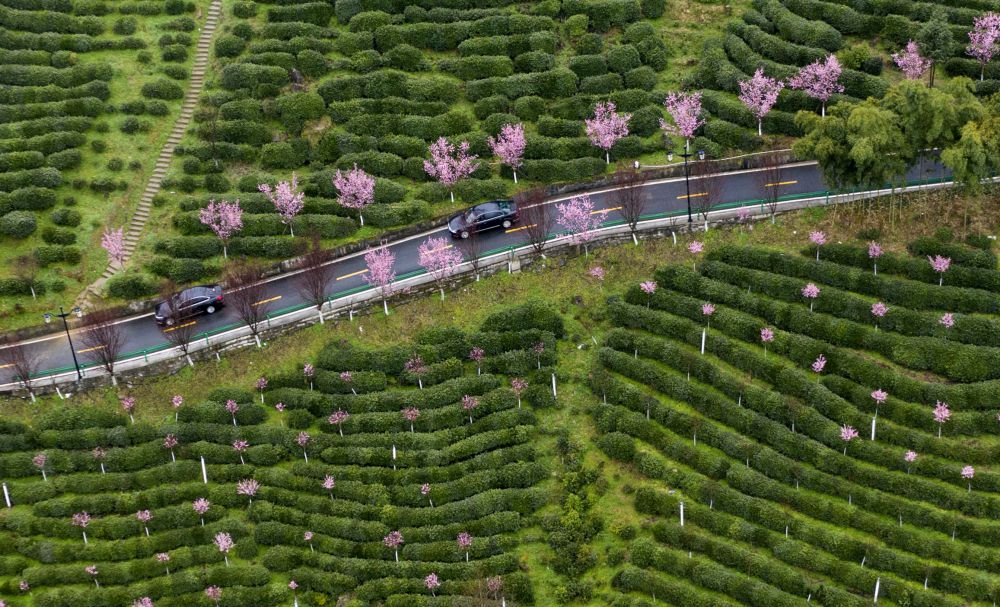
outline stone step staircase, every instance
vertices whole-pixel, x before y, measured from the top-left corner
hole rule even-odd
[[[175,147],[179,144],[191,121],[204,85],[205,75],[211,51],[211,42],[222,15],[222,0],[213,0],[208,12],[198,40],[188,88],[181,107],[181,111],[166,141],[160,151],[138,205],[124,233],[124,259],[126,263],[137,247],[145,225],[150,216],[153,198],[159,191],[172,159]],[[123,266],[111,261],[100,278],[86,288],[77,301],[78,305],[85,304],[90,297],[100,296],[106,282]]]

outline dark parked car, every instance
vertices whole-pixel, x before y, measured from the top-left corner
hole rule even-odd
[[[480,204],[450,217],[448,221],[448,228],[454,238],[468,238],[471,232],[481,232],[497,228],[509,229],[519,219],[517,205],[512,200],[498,200]]]
[[[185,289],[176,294],[168,301],[159,302],[156,307],[154,317],[157,323],[161,325],[171,326],[178,320],[204,313],[213,314],[224,305],[222,288],[218,285],[201,285]]]

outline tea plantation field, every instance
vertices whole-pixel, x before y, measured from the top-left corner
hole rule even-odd
[[[145,403],[123,400],[119,413],[87,408],[61,409],[38,417],[29,428],[15,421],[3,421],[0,474],[16,507],[0,513],[0,594],[8,605],[126,605],[147,596],[158,606],[212,604],[205,588],[219,589],[222,605],[336,604],[335,596],[349,597],[352,605],[470,605],[486,598],[531,604],[532,588],[515,555],[521,534],[548,499],[546,454],[536,448],[538,429],[531,402],[548,403],[545,390],[511,383],[544,381],[555,360],[554,334],[540,330],[469,334],[443,329],[425,333],[419,342],[382,350],[363,350],[331,343],[303,373],[266,375],[259,394],[240,389],[216,389],[205,403],[174,402],[174,412],[163,420],[132,422]],[[490,354],[468,362],[475,347]]]
[[[1000,431],[996,329],[998,274],[993,252],[925,239],[910,244],[915,256],[888,254],[871,257],[865,244],[828,245],[794,254],[756,247],[721,246],[694,264],[665,267],[655,274],[655,292],[634,287],[608,306],[612,329],[598,354],[591,387],[606,403],[594,411],[601,449],[648,479],[635,492],[632,506],[649,522],[647,535],[630,544],[630,562],[613,581],[619,591],[677,605],[800,605],[806,600],[825,605],[870,605],[878,592],[879,605],[988,605],[1000,595],[997,562],[997,435]],[[925,255],[949,256],[953,264],[943,275],[935,272]]]

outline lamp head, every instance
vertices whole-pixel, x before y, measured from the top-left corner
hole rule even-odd
[[[699,150],[698,152],[698,156],[699,160],[705,160],[705,151],[703,150]]]
[[[52,315],[49,313],[45,313],[43,314],[44,322],[47,324],[51,323],[52,319]]]
[[[74,307],[72,311],[78,318],[82,318],[83,314],[82,308],[78,307]]]

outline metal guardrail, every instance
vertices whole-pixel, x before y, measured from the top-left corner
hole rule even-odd
[[[893,192],[904,192],[927,186],[936,188],[945,187],[953,183],[942,178],[908,180],[904,186],[892,188],[888,186],[875,190],[856,190],[837,192],[826,190],[783,196],[777,199],[778,205],[812,202],[801,207],[831,204],[838,204],[866,198],[873,198]],[[125,353],[116,359],[116,371],[127,371],[152,364],[182,357],[181,349],[168,343]],[[244,323],[235,322],[196,334],[192,339],[189,350],[195,352],[216,346],[247,339],[252,334]],[[325,313],[335,313],[354,308],[358,304],[381,298],[376,288],[362,285],[330,294],[323,306]],[[270,327],[279,326],[318,317],[312,304],[303,303],[272,311],[265,316]],[[39,387],[76,383],[76,376],[74,367],[66,366],[40,372],[32,377],[32,383]],[[531,250],[531,245],[510,245],[485,251],[479,259],[480,270],[507,264],[514,252]],[[673,228],[675,219],[686,214],[686,210],[642,215],[637,231],[652,231],[664,228]],[[764,214],[765,199],[749,199],[716,205],[706,214],[714,217],[711,221],[720,221],[735,217],[733,209],[761,205],[760,213]],[[595,231],[600,237],[609,238],[628,231],[624,220],[607,221]],[[429,283],[426,271],[421,269],[398,275],[396,284],[411,282],[416,286]],[[458,265],[453,275],[461,275],[472,271],[471,262],[465,261]],[[11,392],[22,388],[20,381],[0,385],[0,392]],[[86,370],[96,368],[103,374],[103,367],[96,363],[84,363],[79,366],[86,376]],[[548,235],[546,242],[550,243],[569,238],[565,233]],[[46,379],[48,383],[38,383]]]

